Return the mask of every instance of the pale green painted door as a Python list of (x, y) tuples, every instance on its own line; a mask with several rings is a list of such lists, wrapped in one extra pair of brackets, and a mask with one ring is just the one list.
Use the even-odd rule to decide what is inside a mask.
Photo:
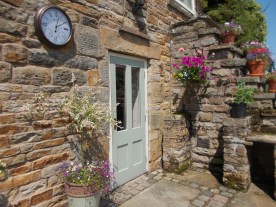
[(110, 55), (111, 95), (112, 106), (117, 108), (117, 112), (116, 116), (117, 120), (121, 121), (121, 127), (113, 129), (112, 136), (112, 159), (115, 171), (115, 178), (117, 186), (121, 185), (146, 172), (147, 161), (146, 156), (146, 120), (145, 97), (145, 76), (146, 62), (139, 59), (130, 58), (127, 56)]

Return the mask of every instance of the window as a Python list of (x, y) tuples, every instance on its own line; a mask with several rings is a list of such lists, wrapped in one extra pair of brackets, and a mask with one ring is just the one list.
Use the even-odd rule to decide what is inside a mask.
[(177, 9), (183, 12), (192, 14), (192, 16), (195, 16), (196, 12), (195, 0), (169, 0), (169, 4), (176, 8)]

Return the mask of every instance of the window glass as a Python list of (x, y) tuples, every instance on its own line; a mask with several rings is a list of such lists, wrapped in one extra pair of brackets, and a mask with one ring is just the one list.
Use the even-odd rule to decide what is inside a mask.
[(117, 112), (117, 120), (121, 122), (120, 127), (116, 129), (118, 130), (118, 131), (127, 129), (126, 128), (126, 114), (127, 110), (126, 109), (126, 105), (125, 100), (126, 102), (125, 95), (125, 79), (126, 67), (121, 65), (116, 64), (116, 94)]
[(141, 106), (140, 89), (139, 91), (140, 85), (139, 80), (140, 68), (134, 67), (133, 66), (131, 72), (132, 80), (132, 127), (135, 128), (141, 126)]

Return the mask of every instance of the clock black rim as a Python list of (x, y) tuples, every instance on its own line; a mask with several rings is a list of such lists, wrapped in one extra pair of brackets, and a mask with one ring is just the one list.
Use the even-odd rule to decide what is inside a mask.
[[(35, 26), (35, 30), (36, 34), (40, 41), (49, 46), (57, 48), (65, 46), (71, 40), (73, 33), (72, 25), (71, 21), (69, 17), (64, 10), (59, 7), (55, 5), (47, 5), (38, 9), (35, 16), (35, 20), (34, 22)], [(50, 9), (53, 8), (57, 9), (63, 13), (68, 20), (69, 25), (70, 29), (70, 34), (68, 38), (64, 44), (55, 44), (47, 39), (42, 30), (41, 21), (42, 16), (45, 12), (46, 10)]]

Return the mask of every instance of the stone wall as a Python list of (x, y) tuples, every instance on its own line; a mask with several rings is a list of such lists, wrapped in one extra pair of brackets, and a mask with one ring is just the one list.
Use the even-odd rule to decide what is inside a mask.
[[(66, 206), (65, 196), (62, 182), (57, 175), (60, 162), (75, 159), (76, 153), (74, 146), (75, 137), (68, 132), (66, 125), (56, 111), (47, 111), (43, 117), (37, 117), (30, 122), (26, 117), (27, 113), (21, 111), (23, 104), (30, 103), (36, 94), (43, 93), (47, 100), (54, 105), (70, 92), (71, 85), (72, 71), (75, 75), (79, 86), (85, 90), (91, 89), (95, 91), (99, 99), (104, 102), (109, 103), (109, 89), (108, 52), (110, 51), (142, 57), (148, 60), (147, 78), (148, 82), (149, 159), (149, 170), (155, 169), (160, 167), (162, 152), (162, 117), (170, 113), (170, 75), (166, 69), (170, 60), (170, 24), (190, 18), (190, 15), (184, 14), (175, 9), (165, 0), (158, 1), (152, 0), (147, 1), (142, 11), (135, 15), (131, 10), (134, 1), (122, 0), (118, 1), (90, 0), (67, 1), (55, 0), (40, 1), (26, 0), (1, 0), (0, 5), (0, 114), (0, 159), (8, 164), (9, 178), (0, 184), (1, 201), (16, 206)], [(56, 49), (48, 47), (40, 42), (35, 34), (33, 23), (36, 10), (46, 4), (54, 4), (63, 8), (69, 16), (73, 24), (74, 32), (72, 40), (64, 48)], [(103, 150), (105, 157), (108, 157), (109, 149), (109, 140), (106, 136), (95, 140)]]
[[(265, 93), (265, 81), (263, 78), (247, 76), (245, 68), (246, 62), (240, 49), (231, 45), (223, 45), (220, 43), (218, 27), (214, 22), (207, 17), (200, 17), (186, 22), (180, 22), (172, 26), (172, 63), (177, 62), (184, 54), (177, 52), (178, 48), (183, 47), (188, 55), (197, 55), (196, 49), (202, 50), (204, 55), (207, 56), (207, 63), (214, 69), (213, 74), (214, 79), (209, 84), (203, 85), (192, 84), (183, 86), (176, 81), (172, 79), (171, 83), (172, 87), (172, 114), (182, 114), (185, 118), (185, 122), (189, 132), (184, 135), (183, 143), (179, 144), (178, 147), (185, 146), (182, 150), (186, 154), (181, 158), (191, 162), (192, 168), (199, 171), (209, 171), (217, 177), (220, 181), (233, 188), (246, 191), (251, 182), (250, 161), (250, 146), (255, 142), (262, 142), (271, 143), (272, 136), (275, 136), (276, 119), (275, 112), (275, 94), (269, 93)], [(238, 81), (245, 81), (247, 86), (256, 87), (257, 93), (254, 97), (255, 101), (252, 105), (248, 106), (248, 117), (244, 119), (234, 119), (230, 118), (230, 103), (232, 103)], [(164, 145), (164, 159), (168, 149), (176, 154), (174, 158), (181, 161), (176, 155), (179, 150), (177, 147), (171, 148)], [(268, 168), (275, 167), (274, 164)]]
[(223, 120), (227, 118), (230, 114), (230, 108), (229, 104), (233, 99), (233, 95), (235, 91), (237, 76), (241, 75), (241, 71), (245, 65), (245, 61), (242, 57), (242, 51), (234, 46), (228, 45), (220, 45), (220, 41), (218, 25), (207, 17), (201, 17), (187, 22), (181, 22), (173, 25), (172, 36), (172, 49), (173, 61), (177, 61), (183, 54), (177, 52), (178, 48), (182, 47), (188, 51), (188, 55), (196, 55), (196, 49), (203, 50), (203, 54), (207, 57), (207, 62), (214, 70), (213, 74), (214, 78), (208, 85), (190, 85), (184, 86), (179, 84), (176, 80), (172, 80), (172, 112), (185, 115), (189, 130), (191, 146), (190, 150), (191, 156), (192, 168), (201, 171), (210, 171), (222, 178), (223, 168), (223, 157), (222, 124)]

